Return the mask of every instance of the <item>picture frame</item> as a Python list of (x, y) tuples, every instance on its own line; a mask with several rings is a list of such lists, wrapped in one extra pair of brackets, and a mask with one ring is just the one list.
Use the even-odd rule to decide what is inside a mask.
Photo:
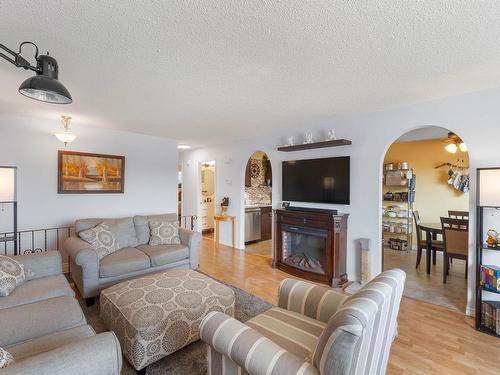
[(124, 193), (125, 169), (125, 156), (90, 153), (60, 150), (58, 152), (58, 194), (109, 194)]

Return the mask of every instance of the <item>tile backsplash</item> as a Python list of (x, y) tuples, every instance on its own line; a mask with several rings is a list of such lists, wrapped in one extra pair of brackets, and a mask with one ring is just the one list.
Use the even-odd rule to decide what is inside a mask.
[(272, 188), (265, 186), (253, 186), (245, 188), (245, 205), (260, 205), (258, 204), (267, 205), (271, 205), (271, 198)]
[(251, 177), (251, 187), (245, 187), (245, 205), (271, 205), (271, 200), (272, 188), (265, 185), (265, 179), (264, 164), (262, 159), (251, 159), (251, 164), (256, 164), (257, 168), (254, 170), (258, 170), (258, 174)]

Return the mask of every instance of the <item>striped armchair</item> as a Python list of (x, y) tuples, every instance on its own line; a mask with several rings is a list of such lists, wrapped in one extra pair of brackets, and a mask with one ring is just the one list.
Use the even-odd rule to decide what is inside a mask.
[(385, 374), (391, 345), (396, 333), (396, 321), (406, 275), (399, 268), (382, 273), (365, 285), (358, 292), (348, 297), (329, 288), (291, 279), (284, 280), (279, 287), (278, 307), (273, 308), (251, 319), (244, 324), (222, 313), (214, 312), (207, 315), (201, 323), (201, 337), (209, 346), (209, 375), (289, 375), (346, 375)]

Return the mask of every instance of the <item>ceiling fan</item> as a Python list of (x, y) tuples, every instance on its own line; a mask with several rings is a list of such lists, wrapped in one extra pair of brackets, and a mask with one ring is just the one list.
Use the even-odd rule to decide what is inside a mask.
[(445, 150), (450, 153), (454, 154), (459, 150), (462, 152), (467, 152), (467, 146), (459, 136), (452, 132), (449, 132), (446, 140), (444, 140), (444, 143), (446, 143)]

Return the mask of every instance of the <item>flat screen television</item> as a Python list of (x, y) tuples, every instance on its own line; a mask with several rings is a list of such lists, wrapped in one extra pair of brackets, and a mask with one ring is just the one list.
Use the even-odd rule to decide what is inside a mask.
[(282, 200), (287, 201), (340, 204), (350, 204), (350, 156), (338, 157), (315, 159), (286, 161), (282, 162)]

